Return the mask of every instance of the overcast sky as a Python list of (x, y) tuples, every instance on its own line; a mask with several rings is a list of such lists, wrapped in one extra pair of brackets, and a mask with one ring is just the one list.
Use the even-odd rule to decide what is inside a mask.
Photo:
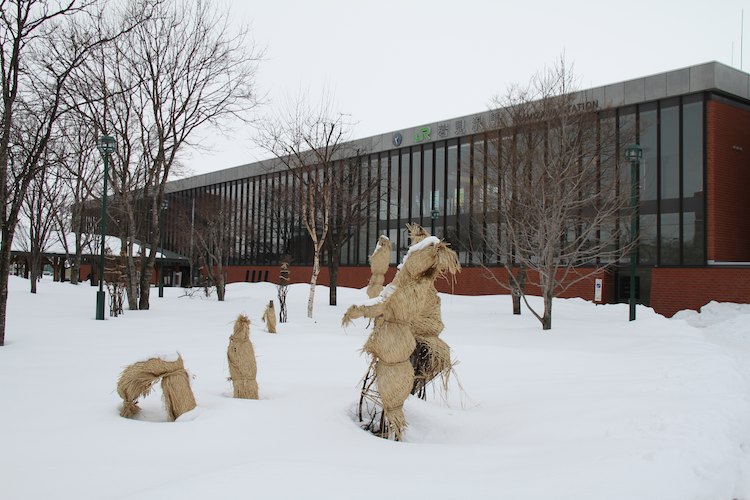
[[(715, 60), (740, 69), (740, 53), (744, 52), (743, 70), (750, 70), (750, 3), (737, 0), (701, 1), (532, 1), (451, 0), (405, 1), (275, 0), (258, 2), (235, 0), (224, 3), (236, 19), (250, 23), (255, 43), (266, 48), (266, 58), (259, 66), (258, 81), (259, 92), (267, 95), (267, 103), (257, 114), (271, 113), (274, 106), (298, 95), (301, 89), (316, 97), (325, 89), (334, 94), (338, 109), (350, 115), (355, 123), (354, 139), (484, 111), (493, 95), (503, 93), (512, 83), (524, 83), (538, 70), (553, 63), (564, 51), (567, 60), (572, 63), (582, 89), (602, 85)], [(253, 146), (253, 129), (243, 125), (226, 137), (207, 131), (201, 143), (213, 150), (192, 154), (183, 161), (193, 175), (263, 160), (266, 156)], [(742, 10), (745, 9), (745, 41), (741, 44)]]

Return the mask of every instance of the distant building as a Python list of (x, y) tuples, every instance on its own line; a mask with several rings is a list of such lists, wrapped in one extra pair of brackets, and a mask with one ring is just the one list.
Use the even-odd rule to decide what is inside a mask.
[[(616, 120), (624, 129), (635, 130), (635, 137), (620, 137), (621, 143), (637, 141), (643, 148), (637, 290), (640, 302), (667, 316), (683, 308), (697, 308), (712, 300), (750, 303), (750, 75), (722, 64), (714, 62), (581, 91), (578, 99), (582, 108), (599, 110), (601, 120)], [(369, 276), (368, 254), (372, 252), (379, 234), (387, 234), (394, 244), (392, 264), (399, 262), (405, 251), (405, 223), (413, 221), (432, 228), (431, 211), (438, 210), (434, 233), (452, 242), (464, 268), (455, 285), (443, 287), (458, 294), (494, 294), (507, 292), (482, 276), (480, 242), (468, 245), (470, 220), (488, 209), (472, 179), (492, 152), (487, 146), (499, 135), (496, 112), (488, 111), (353, 141), (369, 153), (366, 162), (372, 175), (382, 177), (382, 189), (389, 194), (370, 204), (368, 224), (352, 229), (353, 235), (343, 251), (339, 285), (364, 287)], [(165, 249), (189, 256), (189, 217), (177, 217), (171, 207), (191, 207), (199, 193), (209, 193), (225, 200), (233, 243), (227, 281), (277, 281), (279, 260), (287, 253), (292, 257), (292, 281), (308, 281), (312, 255), (307, 234), (298, 221), (274, 215), (282, 212), (270, 196), (280, 185), (294, 190), (294, 176), (270, 162), (259, 162), (170, 182), (166, 191), (170, 209), (167, 213)], [(629, 283), (626, 263), (613, 263), (609, 272), (601, 274), (604, 302), (625, 302)], [(594, 278), (569, 289), (568, 295), (594, 300)], [(327, 273), (324, 268), (318, 283), (327, 284)], [(623, 157), (622, 168), (630, 168)]]

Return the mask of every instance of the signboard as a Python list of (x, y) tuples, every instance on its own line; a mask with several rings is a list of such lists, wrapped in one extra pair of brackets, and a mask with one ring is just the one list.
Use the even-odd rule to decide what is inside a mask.
[(594, 301), (597, 302), (601, 302), (602, 300), (602, 293), (603, 281), (601, 278), (597, 278), (596, 280), (595, 278), (595, 292)]

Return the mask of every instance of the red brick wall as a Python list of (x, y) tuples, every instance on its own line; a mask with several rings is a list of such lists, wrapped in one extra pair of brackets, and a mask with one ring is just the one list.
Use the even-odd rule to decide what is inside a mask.
[[(486, 271), (480, 268), (463, 268), (455, 283), (451, 283), (445, 280), (438, 280), (437, 285), (438, 291), (463, 295), (476, 295), (505, 294), (509, 292), (493, 281), (486, 277)], [(560, 297), (579, 297), (594, 301), (594, 281), (597, 277), (603, 279), (603, 302), (611, 302), (614, 297), (614, 277), (608, 273), (601, 274), (587, 278), (572, 286)], [(369, 266), (340, 267), (338, 278), (338, 285), (343, 287), (362, 288), (367, 285), (370, 275)], [(228, 269), (228, 283), (244, 282), (247, 270), (256, 270), (256, 281), (261, 281), (257, 278), (259, 270), (264, 275), (268, 269), (268, 282), (278, 283), (279, 266), (233, 266)], [(312, 272), (312, 266), (291, 266), (290, 283), (308, 283)], [(318, 279), (318, 285), (330, 285), (328, 267), (322, 267)], [(495, 273), (503, 282), (507, 282), (507, 273), (502, 269), (494, 269)], [(390, 267), (384, 282), (389, 283), (397, 271), (395, 267)], [(536, 287), (528, 286), (526, 292), (532, 295), (539, 295), (539, 291)]]
[(750, 262), (750, 161), (750, 112), (716, 101), (709, 101), (707, 112), (707, 243), (707, 260), (738, 262)]
[(88, 280), (91, 274), (92, 270), (92, 266), (89, 264), (81, 264), (79, 277), (80, 281), (83, 281)]
[(651, 306), (658, 313), (670, 317), (679, 310), (686, 309), (692, 309), (697, 310), (702, 306), (711, 301), (746, 303), (750, 303), (750, 268), (654, 268), (652, 272), (651, 297)]

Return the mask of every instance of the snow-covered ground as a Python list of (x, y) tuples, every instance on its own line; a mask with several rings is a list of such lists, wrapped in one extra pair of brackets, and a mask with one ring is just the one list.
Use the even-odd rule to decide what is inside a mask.
[[(6, 345), (0, 349), (0, 498), (5, 499), (376, 499), (655, 499), (750, 499), (750, 462), (745, 448), (750, 440), (750, 305), (710, 304), (701, 313), (685, 312), (670, 320), (639, 307), (637, 322), (629, 323), (627, 305), (595, 306), (582, 300), (555, 300), (552, 332), (543, 332), (529, 313), (514, 318), (508, 296), (470, 297), (443, 295), (444, 337), (458, 362), (447, 400), (435, 393), (425, 402), (410, 397), (404, 409), (409, 423), (403, 443), (385, 441), (362, 431), (353, 415), (367, 361), (359, 352), (368, 333), (365, 319), (344, 330), (339, 324), (347, 305), (364, 300), (364, 290), (339, 289), (339, 307), (327, 306), (327, 288), (317, 288), (314, 322), (305, 317), (308, 285), (291, 285), (288, 297), (290, 318), (275, 335), (267, 333), (260, 319), (266, 302), (277, 297), (273, 284), (230, 284), (226, 301), (180, 296), (184, 290), (167, 288), (161, 300), (153, 292), (151, 311), (127, 311), (120, 317), (95, 322), (95, 288), (42, 281), (37, 295), (28, 294), (28, 281), (11, 278)], [(138, 420), (119, 418), (116, 379), (124, 366), (155, 354), (178, 352), (183, 356), (199, 408), (176, 423), (167, 422), (158, 389), (141, 403), (143, 411)], [(226, 353), (232, 322), (240, 312), (251, 316), (261, 400), (232, 400)]]

